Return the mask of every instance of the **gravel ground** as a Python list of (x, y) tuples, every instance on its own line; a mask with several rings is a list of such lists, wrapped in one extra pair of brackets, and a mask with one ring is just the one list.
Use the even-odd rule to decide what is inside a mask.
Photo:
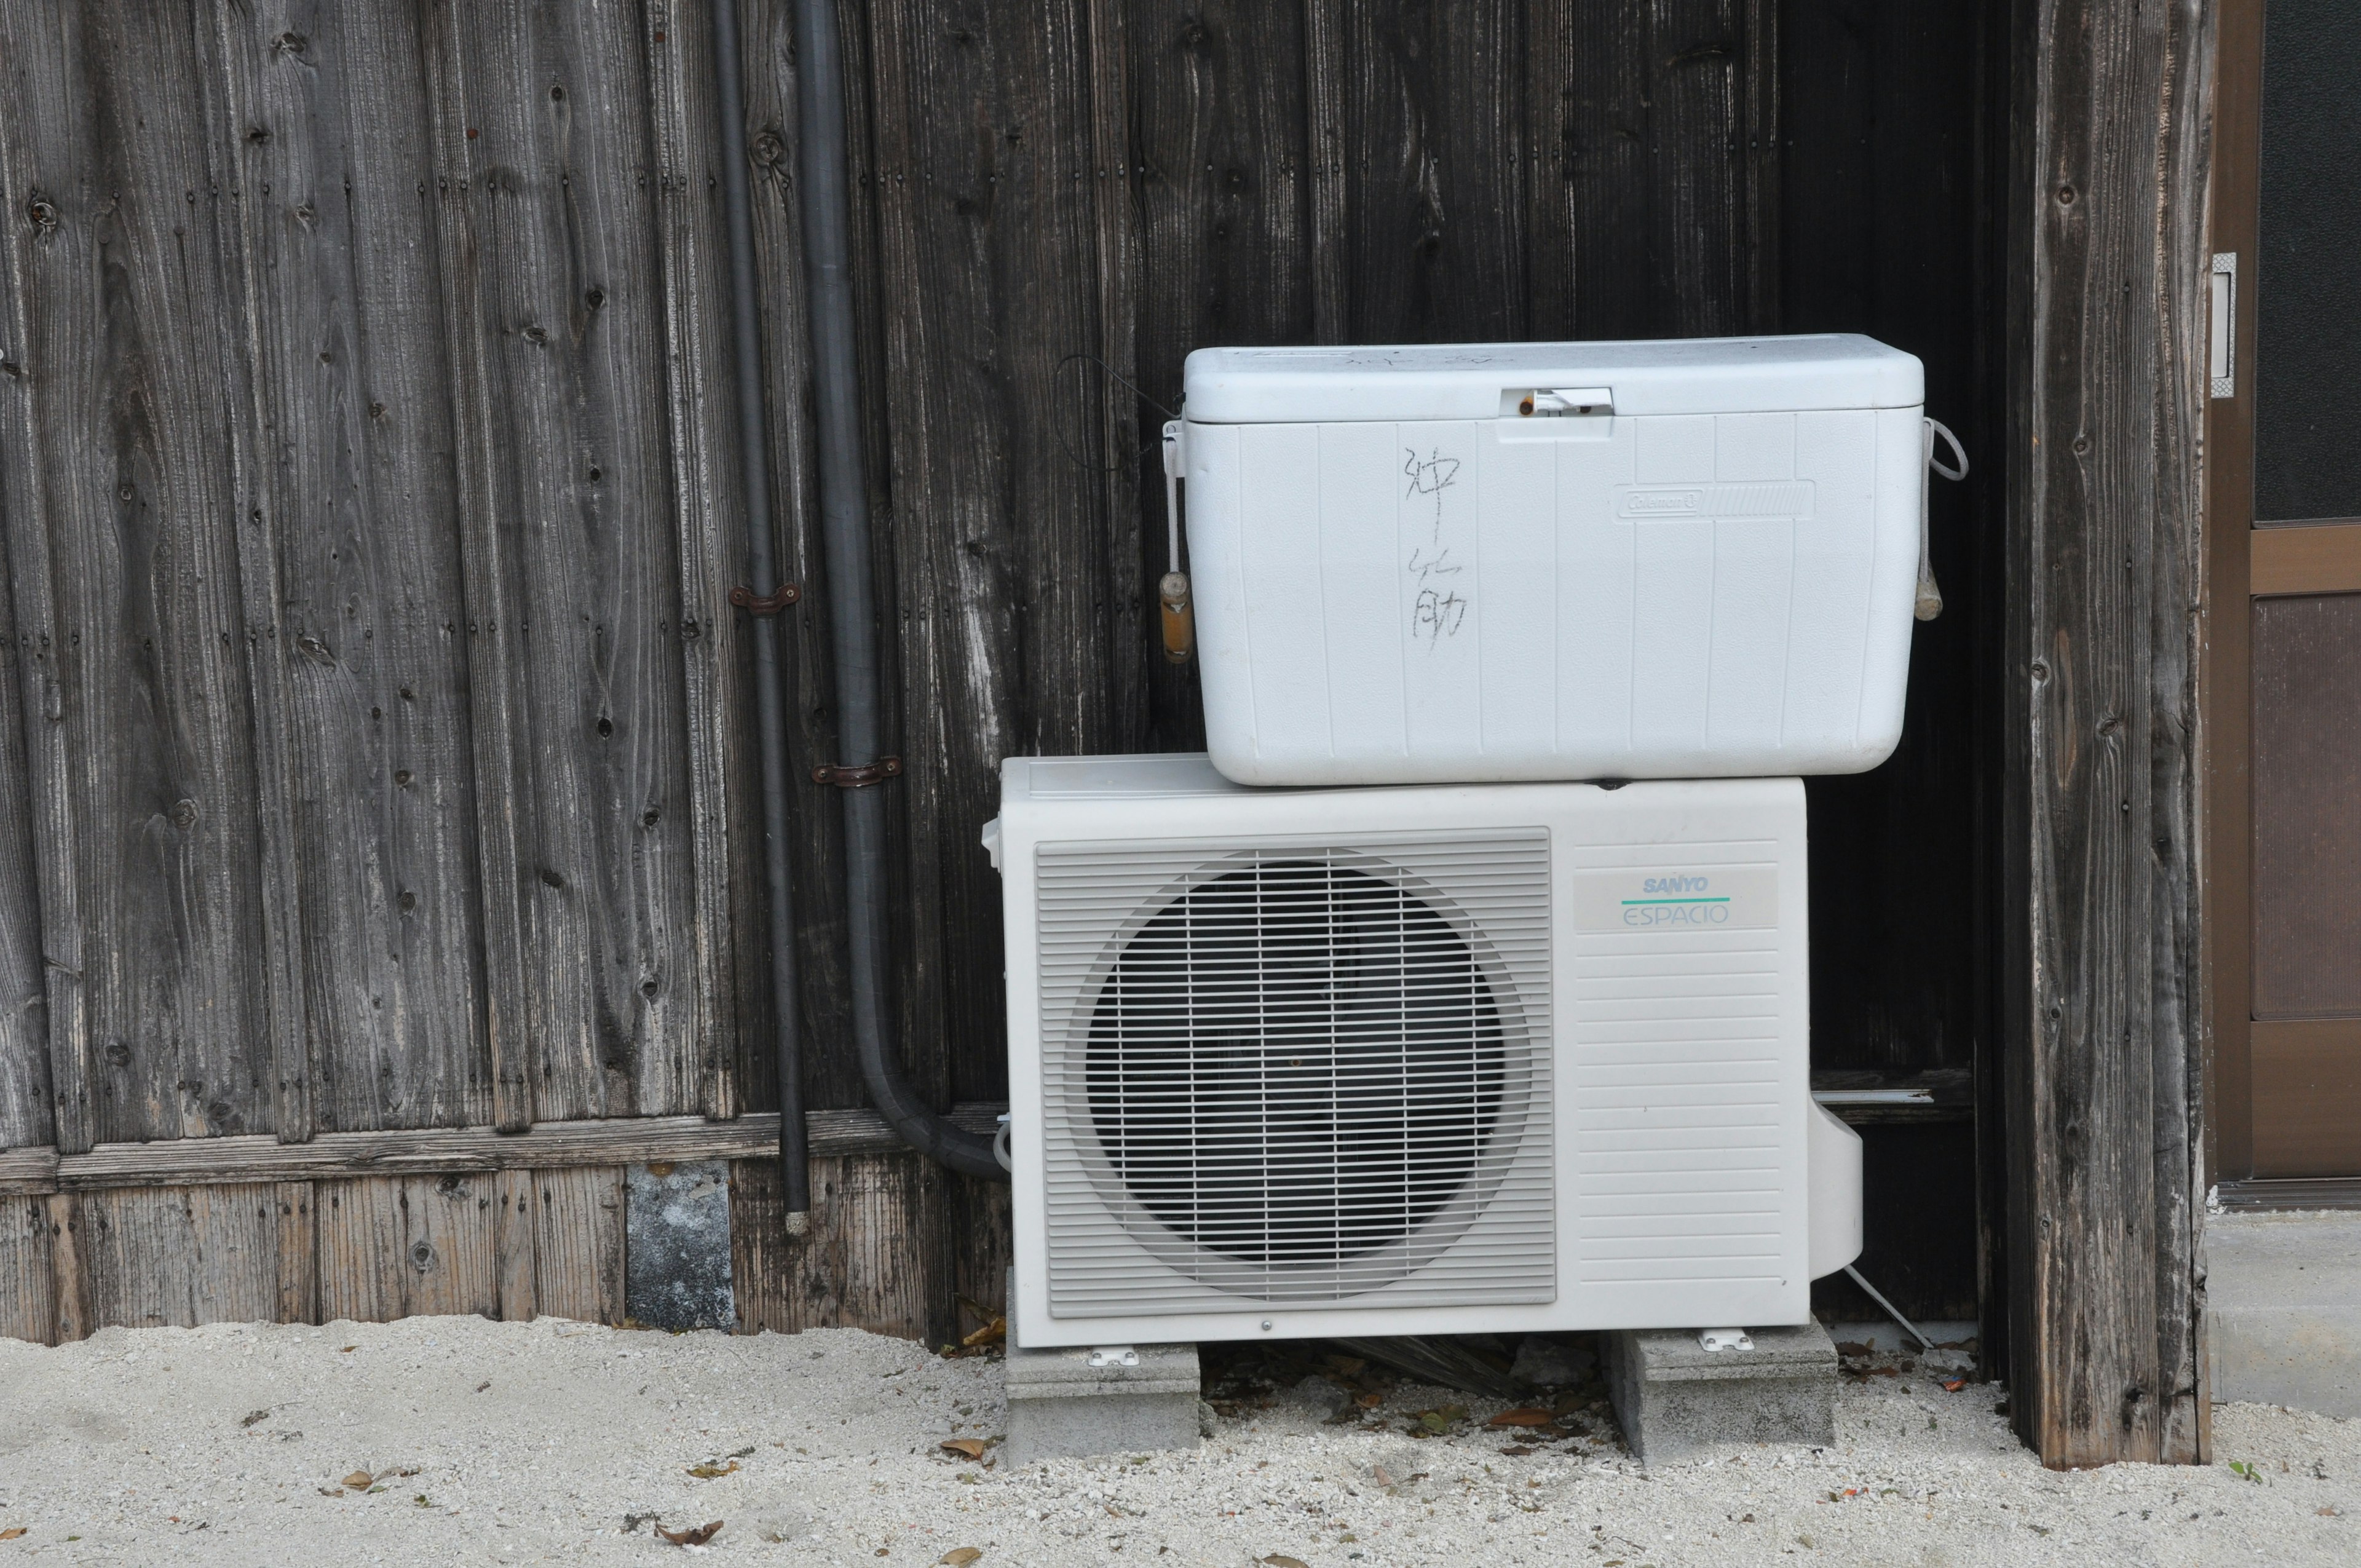
[(1847, 1378), (1832, 1450), (1754, 1448), (1727, 1458), (1641, 1472), (1596, 1414), (1565, 1417), (1587, 1434), (1534, 1448), (1480, 1425), (1498, 1407), (1410, 1383), (1374, 1387), (1380, 1404), (1327, 1425), (1301, 1392), (1239, 1396), (1199, 1453), (994, 1470), (954, 1457), (939, 1442), (1000, 1431), (1002, 1371), (994, 1358), (939, 1359), (909, 1343), (848, 1330), (761, 1337), (620, 1332), (556, 1321), (522, 1324), (435, 1317), (390, 1324), (106, 1331), (67, 1348), (0, 1344), (0, 1552), (63, 1563), (643, 1563), (675, 1560), (657, 1531), (724, 1521), (705, 1553), (785, 1563), (1159, 1563), (1382, 1568), (1427, 1563), (1735, 1564), (2318, 1564), (2361, 1563), (2361, 1425), (2254, 1405), (2216, 1411), (2217, 1466), (2046, 1473), (2008, 1435), (1988, 1384), (1946, 1392), (1924, 1368)]

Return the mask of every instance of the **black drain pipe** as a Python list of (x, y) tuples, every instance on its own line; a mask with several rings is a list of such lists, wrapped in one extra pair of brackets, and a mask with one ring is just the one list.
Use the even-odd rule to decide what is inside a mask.
[(850, 269), (845, 95), (839, 20), (834, 0), (795, 0), (802, 214), (818, 429), (819, 488), (838, 696), (841, 767), (818, 770), (822, 780), (842, 784), (851, 984), (856, 1043), (861, 1068), (873, 1104), (907, 1144), (957, 1171), (995, 1180), (1007, 1180), (988, 1140), (935, 1113), (903, 1080), (895, 1057), (885, 991), (887, 954), (884, 923), (884, 801), (874, 784), (899, 773), (898, 761), (879, 757), (878, 670)]
[(779, 1153), (786, 1232), (800, 1236), (808, 1227), (809, 1194), (807, 1124), (802, 1106), (799, 1003), (788, 852), (788, 774), (778, 652), (778, 615), (799, 593), (777, 583), (768, 488), (764, 420), (736, 0), (715, 0), (712, 12), (725, 212), (730, 254), (736, 387), (746, 504), (751, 588), (732, 591), (732, 602), (752, 611), (758, 743), (763, 795), (765, 877), (780, 1116)]

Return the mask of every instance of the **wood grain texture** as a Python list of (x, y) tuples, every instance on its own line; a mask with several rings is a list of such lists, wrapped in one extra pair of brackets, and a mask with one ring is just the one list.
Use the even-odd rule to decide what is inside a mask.
[(0, 44), (11, 78), (0, 109), (0, 184), (9, 192), (13, 378), (0, 467), (10, 470), (7, 538), (28, 729), (34, 845), (40, 858), (57, 1138), (71, 1149), (108, 1137), (208, 1135), (269, 1128), (275, 1108), (262, 983), (253, 734), (247, 696), (231, 442), (237, 346), (224, 308), (225, 171), (215, 166), (202, 55), (187, 11), (25, 5), (0, 13)]
[(311, 1323), (320, 1321), (313, 1186), (309, 1182), (287, 1181), (273, 1184), (269, 1191), (277, 1226), (276, 1250), (277, 1321), (284, 1323)]
[(46, 1344), (54, 1341), (57, 1317), (56, 1287), (47, 1201), (38, 1196), (0, 1196), (0, 1336)]
[(909, 1153), (815, 1157), (812, 1168), (810, 1232), (792, 1241), (781, 1234), (778, 1176), (774, 1162), (736, 1161), (731, 1182), (732, 1279), (741, 1332), (795, 1332), (814, 1327), (856, 1327), (935, 1343), (950, 1334), (955, 1319), (949, 1275), (943, 1271), (947, 1215), (940, 1205), (941, 1189), (950, 1179)]
[[(489, 1127), (324, 1135), (306, 1146), (283, 1146), (268, 1135), (96, 1146), (82, 1155), (59, 1157), (54, 1149), (19, 1150), (0, 1157), (0, 1191), (96, 1190), (106, 1188), (298, 1180), (358, 1175), (544, 1168), (670, 1160), (743, 1157), (776, 1146), (776, 1114), (756, 1113), (731, 1123), (710, 1123), (699, 1115), (541, 1124), (524, 1135), (503, 1135)], [(815, 1136), (839, 1152), (901, 1146), (875, 1113), (816, 1113)]]
[(1344, 244), (1348, 268), (1343, 323), (1347, 342), (1508, 341), (1525, 336), (1527, 302), (1523, 11), (1513, 0), (1469, 0), (1453, 6), (1401, 1), (1343, 6), (1340, 97), (1344, 181)]
[[(278, 557), (282, 512), (263, 488), (269, 462), (258, 359), (251, 338), (224, 362), (229, 413), (225, 463), (230, 483), (250, 715), (259, 918), (259, 1012), (269, 1063), (273, 1131), (283, 1142), (303, 1143), (315, 1132), (314, 1069), (302, 984), (303, 923), (293, 805), (298, 775), (291, 743), (291, 693), (279, 612), (284, 598)], [(196, 17), (196, 63), (205, 88), (208, 164), (217, 183), (227, 181), (231, 203), (219, 235), (221, 307), (235, 326), (253, 324), (260, 309), (251, 250), (239, 241), (252, 233), (250, 192), (241, 181), (256, 170), (239, 166), (238, 148), (264, 145), (271, 133), (255, 117), (240, 113), (236, 41), (218, 14)]]
[(434, 237), (453, 417), (454, 485), (459, 517), (462, 580), (461, 607), (448, 624), (465, 630), (470, 781), (475, 810), (482, 952), (484, 1036), (491, 1081), (492, 1120), (503, 1132), (521, 1132), (535, 1119), (527, 953), (522, 888), (526, 851), (519, 750), (525, 719), (518, 663), (517, 609), (506, 536), (512, 532), (502, 470), (505, 456), (494, 424), (495, 383), (484, 249), (493, 237), (478, 208), (476, 178), (467, 149), (471, 130), (466, 66), (468, 55), (457, 5), (428, 3), (420, 11), (434, 165)]
[(1544, 0), (1532, 7), (1526, 90), (1532, 123), (1530, 333), (1537, 336), (1607, 337), (1710, 335), (1775, 330), (1778, 309), (1777, 224), (1778, 84), (1777, 10), (1764, 0)]
[(497, 1224), (492, 1177), (452, 1174), (440, 1177), (374, 1177), (319, 1183), (314, 1191), (321, 1321), (387, 1321), (413, 1314), (469, 1313), (498, 1315)]
[(545, 9), (519, 3), (467, 7), (458, 14), (460, 180), (471, 207), (473, 331), (479, 334), (492, 453), (484, 526), (498, 542), (517, 710), (511, 714), (524, 992), (535, 1114), (552, 1119), (698, 1109), (695, 873), (682, 663), (681, 591), (664, 376), (666, 353), (645, 48), (637, 6), (608, 4)]
[(44, 1199), (49, 1238), (51, 1277), (55, 1294), (51, 1320), (53, 1343), (73, 1343), (87, 1337), (96, 1325), (93, 1321), (89, 1274), (84, 1262), (89, 1248), (80, 1212), (82, 1199), (67, 1194), (54, 1194)]
[[(47, 983), (43, 960), (38, 863), (33, 850), (30, 776), (26, 765), (22, 658), (15, 632), (13, 606), (5, 583), (8, 553), (0, 550), (0, 1149), (52, 1144), (55, 1138), (49, 1074)], [(9, 526), (8, 486), (0, 478), (0, 530)], [(8, 247), (0, 241), (0, 294), (7, 291)], [(4, 393), (0, 393), (0, 422), (7, 418)]]
[[(730, 793), (748, 776), (745, 713), (752, 694), (737, 650), (741, 629), (726, 596), (743, 575), (746, 500), (737, 429), (713, 50), (708, 6), (648, 5), (642, 26), (648, 60), (654, 213), (664, 332), (663, 358), (678, 600), (679, 654), (690, 853), (687, 941), (672, 984), (684, 1002), (678, 1030), (697, 1110), (716, 1120), (736, 1115), (740, 1101), (736, 956), (729, 937), (736, 918), (752, 911), (759, 861), (739, 854)], [(679, 1097), (689, 1085), (674, 1084), (672, 1104), (688, 1109)]]
[(2206, 1444), (2202, 1348), (2201, 1163), (2193, 755), (2200, 435), (2203, 404), (2205, 115), (2212, 62), (2211, 9), (2190, 0), (2158, 6), (2119, 0), (2042, 0), (2018, 19), (2012, 159), (2009, 513), (2011, 733), (2004, 839), (2015, 846), (2004, 905), (2017, 923), (2007, 995), (2014, 1298), (2012, 1407), (2018, 1430), (2050, 1465), (2202, 1460)]
[[(1313, 141), (1305, 53), (1305, 6), (1239, 0), (1180, 12), (1156, 4), (1135, 5), (1128, 16), (1133, 179), (1139, 221), (1136, 304), (1127, 336), (1143, 400), (1137, 407), (1137, 442), (1102, 459), (1130, 479), (1131, 505), (1140, 518), (1135, 582), (1150, 585), (1168, 568), (1160, 451), (1138, 452), (1158, 440), (1166, 411), (1180, 410), (1185, 356), (1198, 346), (1297, 344), (1314, 337)], [(1205, 733), (1196, 663), (1170, 664), (1144, 627), (1147, 711), (1136, 742), (1142, 750), (1202, 750)]]
[(188, 1327), (205, 1322), (273, 1321), (280, 1315), (280, 1221), (276, 1190), (268, 1184), (126, 1190), (84, 1195), (79, 1205), (82, 1263), (86, 1274), (92, 1326)]
[(499, 1172), (493, 1183), (495, 1223), (496, 1284), (499, 1315), (502, 1321), (531, 1321), (538, 1315), (537, 1276), (537, 1175), (531, 1170), (511, 1169)]
[(624, 1322), (625, 1203), (622, 1170), (618, 1166), (538, 1172), (534, 1175), (535, 1296), (539, 1314), (607, 1324)]
[(997, 766), (1004, 756), (1119, 750), (1128, 723), (1115, 703), (1117, 666), (1137, 664), (1145, 650), (1122, 635), (1118, 599), (1142, 592), (1132, 550), (1110, 540), (1100, 478), (1061, 450), (1104, 451), (1101, 403), (1052, 399), (1065, 356), (1104, 353), (1096, 289), (1098, 236), (1088, 7), (1075, 0), (1041, 9), (882, 0), (872, 7), (883, 296), (890, 301), (887, 373), (893, 460), (893, 591), (899, 614), (900, 740), (905, 773), (895, 788), (905, 855), (893, 934), (906, 981), (897, 989), (905, 1069), (922, 1095), (998, 1093), (998, 1048), (964, 1044), (969, 1029), (993, 1041), (1002, 1014), (1000, 889), (976, 832), (997, 810)]
[(466, 646), (453, 620), (463, 598), (448, 367), (434, 245), (434, 143), (415, 6), (400, 0), (349, 5), (285, 3), (217, 11), (228, 123), (234, 136), (253, 389), (246, 560), (259, 733), (273, 739), (263, 780), (293, 798), (265, 801), (293, 864), (264, 866), (271, 907), (298, 921), (295, 1006), (314, 1058), (318, 1125), (332, 1130), (465, 1124), (491, 1119), (489, 1058), (482, 1038)]

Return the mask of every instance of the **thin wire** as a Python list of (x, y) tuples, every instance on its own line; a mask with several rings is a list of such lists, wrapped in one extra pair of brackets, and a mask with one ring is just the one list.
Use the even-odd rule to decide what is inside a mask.
[(1849, 1264), (1844, 1266), (1844, 1272), (1898, 1323), (1928, 1350), (1936, 1348), (1932, 1341), (1893, 1306), (1891, 1302), (1861, 1276), (1856, 1267)]
[[(1063, 356), (1053, 369), (1053, 376), (1071, 363), (1084, 362), (1094, 364), (1144, 403), (1159, 411), (1167, 421), (1179, 418), (1177, 412), (1151, 398), (1128, 378), (1094, 354), (1076, 353)], [(1065, 455), (1083, 472), (1100, 475), (1124, 472), (1124, 465), (1096, 466), (1086, 461), (1069, 441), (1067, 431), (1063, 424), (1053, 422), (1052, 431)], [(1160, 447), (1160, 431), (1158, 437), (1142, 445), (1134, 455), (1135, 464)]]

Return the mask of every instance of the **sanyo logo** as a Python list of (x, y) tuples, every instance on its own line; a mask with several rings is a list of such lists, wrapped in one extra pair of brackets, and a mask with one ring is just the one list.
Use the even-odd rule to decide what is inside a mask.
[(1701, 894), (1707, 891), (1709, 879), (1704, 876), (1681, 875), (1677, 876), (1646, 878), (1643, 883), (1643, 892), (1653, 894)]

